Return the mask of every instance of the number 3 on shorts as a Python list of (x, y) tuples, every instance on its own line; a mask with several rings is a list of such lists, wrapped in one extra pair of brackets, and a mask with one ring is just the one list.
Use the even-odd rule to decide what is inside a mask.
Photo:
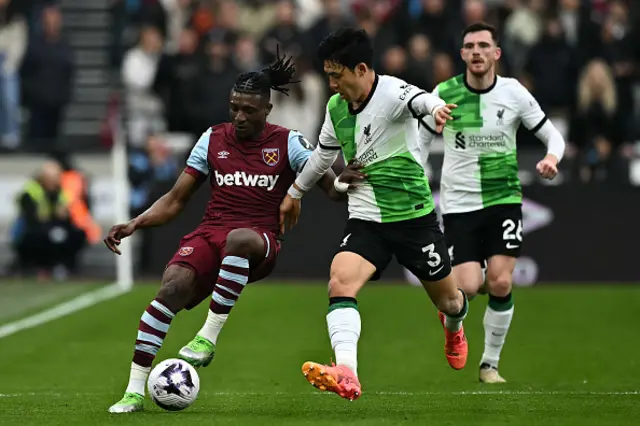
[(441, 261), (442, 261), (441, 256), (437, 253), (435, 251), (435, 247), (434, 243), (432, 243), (422, 248), (422, 252), (427, 254), (428, 258), (427, 263), (430, 267), (434, 268), (440, 265)]

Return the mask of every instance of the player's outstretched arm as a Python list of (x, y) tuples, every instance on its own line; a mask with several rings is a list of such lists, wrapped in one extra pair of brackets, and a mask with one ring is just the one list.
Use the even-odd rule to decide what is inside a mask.
[(551, 122), (542, 110), (539, 104), (526, 88), (518, 82), (515, 87), (515, 92), (519, 106), (522, 124), (547, 146), (547, 154), (536, 166), (538, 172), (543, 178), (551, 180), (558, 174), (558, 165), (563, 157), (566, 145), (563, 136)]
[(198, 178), (183, 171), (171, 190), (160, 198), (148, 209), (143, 213), (125, 224), (119, 224), (112, 227), (104, 241), (105, 245), (113, 252), (117, 254), (121, 254), (118, 246), (123, 238), (130, 237), (137, 229), (141, 229), (163, 225), (173, 219), (181, 212), (188, 201), (205, 179)]
[(328, 172), (335, 161), (340, 151), (341, 147), (340, 143), (335, 134), (329, 111), (327, 108), (324, 122), (320, 134), (318, 145), (308, 158), (304, 166), (296, 180), (291, 186), (280, 207), (280, 232), (283, 233), (297, 224), (301, 208), (300, 201), (304, 194), (309, 190)]
[(312, 151), (294, 183), (291, 187), (288, 193), (293, 199), (300, 199), (308, 191), (330, 170), (340, 151), (341, 147), (340, 143), (335, 134), (329, 111), (327, 108), (324, 122), (320, 133), (317, 147)]
[(163, 225), (174, 219), (184, 208), (186, 204), (204, 180), (193, 175), (183, 171), (170, 191), (157, 200), (152, 206), (139, 216), (131, 220), (137, 229), (141, 229)]
[(417, 87), (409, 84), (397, 78), (397, 93), (390, 99), (391, 111), (391, 119), (405, 119), (409, 116), (422, 121), (428, 115), (433, 116), (435, 123), (434, 131), (441, 132), (448, 121), (454, 119), (451, 115), (452, 110), (458, 107), (454, 104), (446, 104), (437, 94), (437, 92), (431, 93)]
[(558, 165), (564, 154), (566, 144), (561, 134), (553, 124), (547, 119), (546, 121), (535, 134), (547, 147), (547, 153), (543, 159), (537, 164), (536, 168), (541, 177), (551, 180), (558, 174)]

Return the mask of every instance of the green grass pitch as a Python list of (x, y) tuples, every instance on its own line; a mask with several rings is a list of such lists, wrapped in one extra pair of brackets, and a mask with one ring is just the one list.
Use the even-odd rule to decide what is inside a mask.
[[(212, 365), (199, 371), (202, 391), (194, 405), (181, 413), (164, 412), (147, 399), (144, 413), (111, 416), (105, 410), (120, 397), (125, 389), (139, 317), (155, 292), (155, 286), (138, 286), (133, 292), (47, 324), (0, 339), (0, 425), (146, 425), (157, 426), (185, 424), (230, 425), (546, 425), (640, 425), (640, 286), (548, 286), (515, 290), (515, 315), (501, 362), (501, 372), (510, 383), (503, 385), (483, 385), (477, 382), (478, 364), (483, 347), (482, 319), (487, 298), (474, 299), (466, 325), (471, 354), (466, 369), (456, 372), (447, 365), (443, 352), (443, 334), (432, 305), (423, 290), (405, 285), (371, 285), (362, 290), (359, 300), (363, 324), (359, 357), (363, 396), (353, 403), (316, 390), (305, 381), (299, 369), (305, 360), (329, 362), (332, 355), (326, 329), (327, 294), (325, 285), (255, 285), (250, 286), (240, 299), (218, 341), (218, 352)], [(208, 309), (204, 304), (195, 311), (182, 313), (176, 318), (157, 360), (173, 357), (200, 327)]]

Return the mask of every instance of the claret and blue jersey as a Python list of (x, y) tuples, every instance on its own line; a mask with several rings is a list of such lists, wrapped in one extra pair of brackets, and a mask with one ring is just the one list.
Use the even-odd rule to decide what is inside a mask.
[(265, 227), (277, 231), (279, 206), (289, 188), (313, 151), (313, 147), (300, 132), (268, 123), (260, 136), (255, 141), (237, 141), (233, 125), (226, 123), (211, 128), (202, 134), (187, 160), (186, 172), (199, 178), (208, 177), (212, 190), (212, 194), (202, 224), (229, 226), (244, 225)]

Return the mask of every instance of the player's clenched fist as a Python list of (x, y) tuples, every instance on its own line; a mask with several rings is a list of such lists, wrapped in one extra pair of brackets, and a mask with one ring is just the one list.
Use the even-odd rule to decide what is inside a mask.
[(106, 246), (113, 252), (119, 255), (122, 253), (118, 248), (121, 242), (121, 240), (133, 234), (135, 230), (135, 225), (131, 222), (130, 222), (126, 224), (118, 224), (113, 226), (110, 230), (106, 238), (103, 240)]
[(457, 104), (448, 104), (436, 109), (433, 113), (434, 118), (436, 126), (436, 131), (441, 133), (445, 126), (447, 121), (453, 120), (451, 113), (453, 109), (457, 108)]
[(551, 180), (557, 175), (558, 171), (557, 165), (558, 161), (555, 156), (548, 154), (544, 159), (537, 163), (536, 168), (538, 172), (543, 178)]
[(301, 199), (294, 199), (291, 195), (287, 194), (283, 200), (280, 206), (280, 230), (281, 234), (293, 228), (298, 222), (299, 217), (301, 212)]

